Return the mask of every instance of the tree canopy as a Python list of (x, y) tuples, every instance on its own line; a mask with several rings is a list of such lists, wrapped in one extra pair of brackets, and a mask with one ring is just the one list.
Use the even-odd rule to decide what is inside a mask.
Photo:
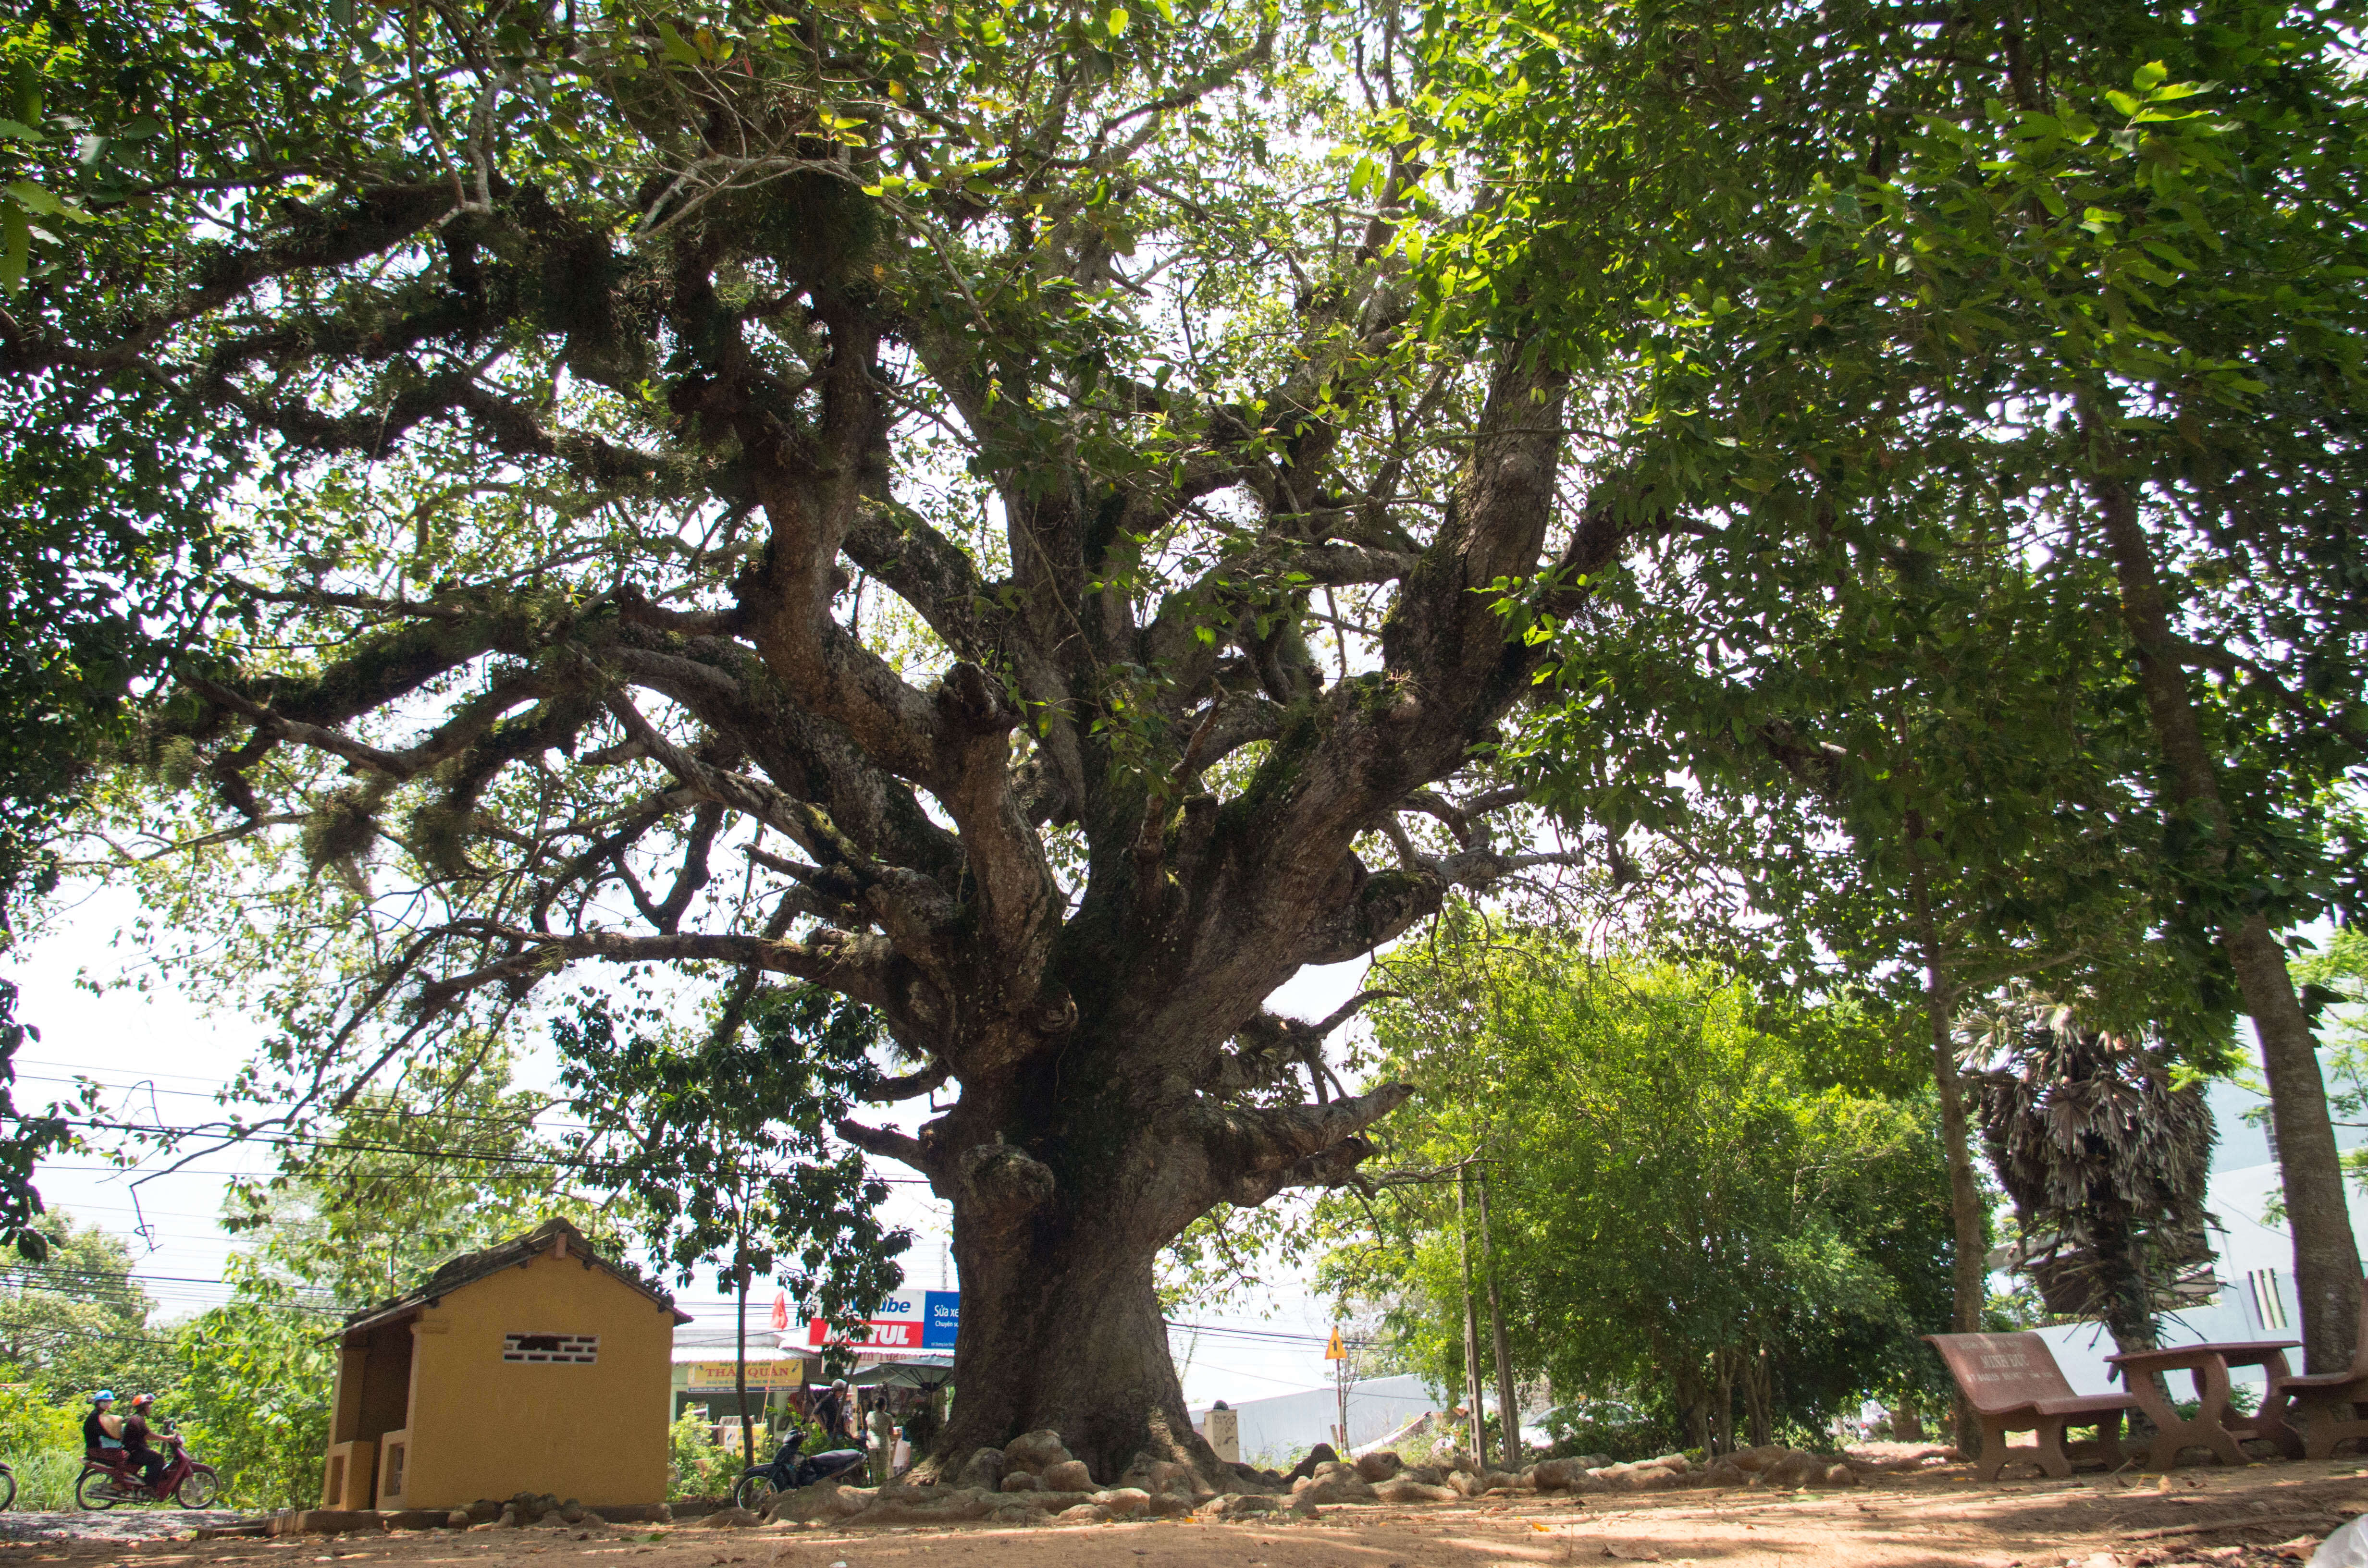
[[(148, 878), (159, 939), (283, 1022), (265, 1074), (304, 1107), (331, 1106), (441, 1032), (497, 1029), (569, 965), (679, 966), (697, 982), (781, 975), (873, 1008), (914, 1067), (872, 1086), (890, 1098), (960, 1087), (922, 1137), (841, 1118), (835, 1135), (917, 1168), (953, 1201), (965, 1291), (965, 1406), (950, 1447), (1050, 1423), (1112, 1470), (1140, 1447), (1190, 1448), (1158, 1327), (1150, 1258), (1207, 1207), (1345, 1177), (1401, 1089), (1339, 1096), (1263, 998), (1301, 966), (1365, 953), (1467, 886), (1537, 861), (1487, 823), (1511, 805), (1474, 755), (1542, 655), (1503, 632), (1491, 585), (1609, 560), (1630, 525), (1560, 495), (1565, 365), (1516, 327), (1454, 342), (1425, 329), (1436, 292), (1405, 222), (1420, 157), (1368, 158), (1349, 132), (1424, 70), (1389, 23), (1323, 8), (790, 6), (746, 1), (691, 17), (636, 6), (141, 8), (100, 34), (51, 9), (49, 94), (128, 153), (39, 244), (5, 324), (6, 374), (26, 388), (121, 386), (185, 427), (228, 432), (245, 459), (229, 613), (175, 664), (96, 858)], [(1053, 1353), (1042, 1325), (1076, 1321), (1096, 1343)]]
[[(1379, 1065), (1418, 1085), (1417, 1096), (1388, 1126), (1384, 1146), (1402, 1171), (1449, 1172), (1469, 1164), (1487, 1184), (1491, 1253), (1519, 1372), (1548, 1377), (1561, 1401), (1620, 1399), (1661, 1413), (1707, 1449), (1814, 1432), (1868, 1393), (1925, 1384), (1931, 1371), (1916, 1335), (1948, 1311), (1950, 1231), (1947, 1186), (1924, 1094), (1899, 1101), (1833, 1083), (1816, 1046), (1839, 1020), (1802, 1017), (1717, 971), (1590, 956), (1545, 932), (1466, 927), (1434, 958), (1393, 964), (1391, 980), (1408, 994), (1373, 1013)], [(1338, 1290), (1395, 1307), (1418, 1358), (1441, 1386), (1462, 1387), (1457, 1302), (1463, 1250), (1480, 1247), (1445, 1186), (1392, 1186), (1369, 1204), (1328, 1198), (1332, 1225), (1349, 1236), (1326, 1256), (1323, 1274)]]
[[(1589, 861), (1614, 888), (1635, 875), (1637, 824), (1677, 845), (1680, 807), (1721, 832), (1646, 868), (1699, 909), (1734, 875), (1797, 925), (1772, 947), (1795, 970), (1834, 954), (1896, 997), (1918, 968), (1969, 1271), (1971, 1189), (1948, 1062), (1957, 989), (2066, 962), (2132, 1011), (2211, 1043), (2237, 998), (2260, 1025), (2297, 1218), (2313, 1366), (2347, 1360), (2359, 1282), (2309, 1029), (2278, 933), (2357, 898), (2328, 808), (2361, 781), (2365, 565), (2357, 523), (2359, 18), (2346, 6), (2112, 11), (2071, 32), (2012, 0), (1950, 12), (1539, 0), (1478, 10), (1224, 0), (1122, 6), (836, 0), (132, 4), (38, 3), (9, 28), (0, 347), (13, 499), (40, 517), (11, 570), (62, 614), (0, 670), (0, 698), (69, 742), (27, 796), (60, 804), (108, 756), (69, 870), (136, 881), (165, 972), (276, 1023), (245, 1092), (314, 1126), (407, 1072), (532, 1022), (567, 980), (614, 991), (562, 1036), (616, 1116), (580, 1153), (606, 1159), (652, 1101), (749, 1085), (728, 1124), (795, 1168), (772, 1225), (875, 1190), (847, 1149), (910, 1165), (953, 1208), (965, 1399), (931, 1463), (1047, 1425), (1110, 1477), (1141, 1454), (1199, 1459), (1161, 1333), (1153, 1257), (1213, 1208), (1354, 1181), (1406, 1084), (1344, 1084), (1314, 1026), (1264, 1006), (1299, 968), (1371, 954), (1463, 894)], [(858, 1012), (860, 1048), (790, 1062), (747, 1057), (742, 1024), (825, 992)], [(816, 1289), (850, 1304), (882, 1277), (872, 1233), (822, 1257)], [(661, 1224), (692, 1256), (759, 1206), (688, 1203)], [(641, 1007), (677, 1010), (677, 1033), (599, 1027)]]

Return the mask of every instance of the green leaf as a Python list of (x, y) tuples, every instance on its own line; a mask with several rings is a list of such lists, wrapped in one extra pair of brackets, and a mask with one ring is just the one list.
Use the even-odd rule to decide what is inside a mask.
[(1124, 7), (1116, 7), (1109, 15), (1106, 21), (1107, 33), (1113, 39), (1121, 37), (1126, 30), (1131, 20), (1130, 13)]
[(13, 119), (0, 118), (0, 136), (34, 144), (41, 144), (47, 140), (40, 131)]
[(18, 207), (27, 211), (50, 216), (64, 216), (69, 210), (64, 203), (40, 187), (30, 182), (20, 181), (9, 184), (5, 188), (6, 195)]
[(662, 19), (656, 24), (662, 46), (667, 55), (678, 63), (696, 70), (702, 62), (700, 55), (672, 25)]
[(0, 290), (13, 293), (21, 287), (29, 261), (29, 225), (22, 209), (12, 203), (0, 204)]

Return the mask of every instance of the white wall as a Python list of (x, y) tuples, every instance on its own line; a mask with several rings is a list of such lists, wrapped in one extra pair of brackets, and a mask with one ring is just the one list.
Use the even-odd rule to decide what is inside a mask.
[[(1243, 1461), (1287, 1469), (1316, 1443), (1334, 1443), (1333, 1429), (1339, 1418), (1338, 1397), (1335, 1389), (1327, 1388), (1234, 1403), (1239, 1417), (1239, 1449)], [(1348, 1407), (1349, 1441), (1351, 1448), (1378, 1439), (1421, 1414), (1446, 1408), (1417, 1375), (1365, 1380), (1351, 1386)], [(1206, 1407), (1190, 1411), (1196, 1428), (1203, 1426)]]

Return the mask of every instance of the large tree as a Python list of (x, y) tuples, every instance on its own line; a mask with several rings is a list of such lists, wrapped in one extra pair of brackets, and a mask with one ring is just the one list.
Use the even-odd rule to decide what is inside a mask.
[(1634, 356), (1641, 441), (1606, 442), (1628, 480), (1716, 541), (1715, 559), (1758, 567), (1757, 597), (1785, 583), (1803, 535), (1906, 562), (1952, 492), (2037, 527), (2027, 560), (2069, 583), (2084, 563), (2111, 574), (2115, 613), (2070, 643), (2097, 673), (2131, 677), (2147, 723), (2156, 836), (2180, 896), (2162, 911), (2185, 942), (2220, 949), (2198, 972), (2252, 1017), (2270, 1084), (2312, 1369), (2350, 1363), (2362, 1284), (2309, 1016), (2287, 970), (2281, 932), (2359, 903), (2358, 863), (2329, 842), (2328, 810), (2368, 768), (2359, 695), (2368, 658), (2357, 431), (2367, 335), (2357, 6), (2226, 0), (2190, 8), (2098, 7), (2075, 26), (2021, 0), (1921, 13), (1864, 3), (1787, 9), (1702, 0), (1644, 7), (1539, 0), (1443, 40), (1501, 186), (1520, 192), (1526, 218), (1477, 233), (1468, 265), (1504, 279), (1531, 268), (1567, 279), (1571, 315)]
[(1049, 1426), (1105, 1476), (1140, 1451), (1195, 1453), (1153, 1289), (1155, 1256), (1205, 1210), (1348, 1178), (1405, 1087), (1338, 1093), (1310, 1030), (1262, 1007), (1301, 966), (1354, 959), (1526, 859), (1496, 847), (1487, 816), (1516, 802), (1474, 760), (1539, 657), (1491, 590), (1552, 569), (1576, 580), (1615, 556), (1628, 512), (1559, 495), (1566, 373), (1501, 301), (1495, 332), (1450, 342), (1402, 216), (1420, 148), (1374, 159), (1332, 150), (1355, 116), (1415, 90), (1395, 19), (1227, 3), (1128, 8), (903, 4), (326, 4), (133, 8), (139, 69), (85, 70), (61, 89), (102, 150), (150, 119), (170, 129), (79, 225), (43, 237), (0, 329), (0, 370), (20, 386), (119, 384), (248, 444), (243, 619), (181, 663), (142, 756), (168, 793), (124, 791), (108, 859), (155, 859), (160, 942), (230, 940), (200, 963), (256, 989), (286, 1026), (265, 1064), (309, 1108), (336, 1105), (438, 1030), (498, 1027), (535, 987), (581, 964), (733, 987), (792, 976), (875, 1008), (907, 1060), (875, 1099), (948, 1096), (914, 1134), (850, 1117), (837, 1134), (917, 1170), (951, 1207), (965, 1317), (941, 1459)]

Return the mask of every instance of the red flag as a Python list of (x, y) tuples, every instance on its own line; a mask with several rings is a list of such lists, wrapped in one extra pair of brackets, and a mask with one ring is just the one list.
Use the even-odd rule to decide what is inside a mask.
[(777, 1291), (776, 1299), (771, 1308), (770, 1324), (774, 1332), (786, 1332), (790, 1326), (790, 1308), (785, 1290)]

